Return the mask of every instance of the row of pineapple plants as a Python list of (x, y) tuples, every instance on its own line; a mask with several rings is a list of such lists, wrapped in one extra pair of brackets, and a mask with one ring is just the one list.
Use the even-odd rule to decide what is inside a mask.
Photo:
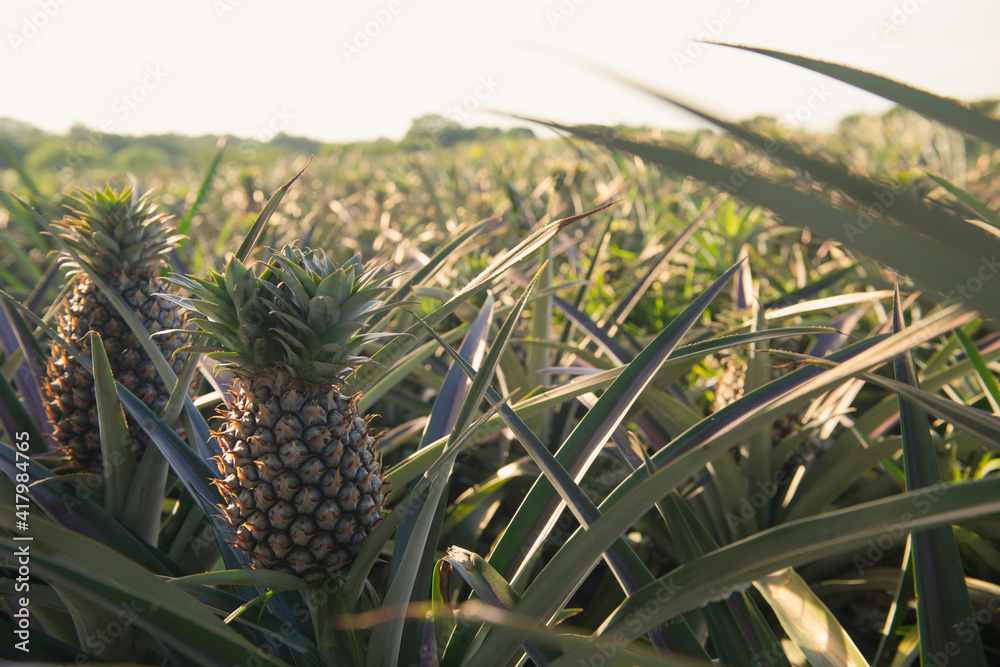
[[(87, 453), (82, 463), (102, 476), (102, 507), (90, 502), (67, 517), (56, 500), (74, 480), (31, 465), (41, 510), (53, 518), (41, 579), (55, 592), (49, 659), (65, 659), (94, 647), (73, 596), (85, 591), (113, 609), (130, 596), (160, 611), (134, 620), (141, 635), (116, 644), (121, 659), (209, 664), (267, 660), (297, 664), (505, 663), (524, 651), (537, 664), (581, 659), (621, 664), (667, 664), (680, 653), (738, 664), (785, 664), (803, 651), (814, 662), (827, 652), (837, 664), (867, 664), (844, 629), (822, 640), (810, 629), (841, 626), (790, 567), (820, 561), (829, 577), (846, 553), (876, 539), (914, 505), (930, 508), (890, 537), (898, 544), (907, 532), (988, 515), (990, 481), (895, 495), (913, 466), (882, 424), (895, 413), (885, 397), (858, 420), (844, 420), (866, 380), (945, 416), (943, 433), (963, 475), (988, 477), (992, 468), (981, 447), (996, 443), (996, 417), (906, 386), (905, 363), (895, 383), (866, 371), (941, 338), (924, 383), (988, 382), (996, 345), (969, 313), (950, 306), (925, 314), (919, 301), (891, 302), (881, 290), (831, 301), (814, 298), (862, 269), (849, 253), (833, 251), (815, 279), (766, 296), (752, 292), (780, 282), (758, 278), (773, 269), (769, 246), (782, 230), (752, 231), (741, 248), (748, 258), (671, 310), (654, 338), (637, 341), (621, 328), (638, 298), (645, 297), (686, 243), (662, 247), (633, 291), (601, 315), (590, 315), (560, 298), (549, 258), (571, 253), (568, 237), (588, 219), (542, 223), (513, 250), (491, 261), (459, 258), (471, 243), (497, 227), (489, 221), (462, 228), (413, 274), (384, 282), (355, 261), (339, 267), (321, 254), (288, 248), (247, 258), (288, 187), (272, 197), (224, 272), (173, 280), (189, 294), (162, 301), (158, 309), (192, 306), (202, 338), (187, 351), (208, 353), (229, 364), (236, 375), (216, 377), (219, 392), (198, 398), (203, 412), (225, 395), (225, 417), (214, 438), (187, 392), (195, 362), (174, 368), (140, 336), (108, 346), (108, 373), (101, 381), (100, 349), (78, 345), (90, 330), (109, 337), (179, 328), (131, 318), (127, 297), (85, 301), (85, 329), (73, 329), (70, 316), (52, 338), (78, 344), (76, 355), (59, 342), (48, 373), (74, 428), (86, 419), (88, 437), (62, 451)], [(165, 244), (129, 278), (120, 264), (103, 274), (110, 247), (130, 256), (124, 234), (153, 218), (141, 197), (107, 191), (88, 200), (119, 207), (107, 221), (84, 202), (62, 228), (79, 287), (90, 280), (105, 297), (120, 283), (146, 284), (170, 234), (157, 219), (155, 241)], [(707, 354), (750, 348), (745, 394), (711, 414), (682, 381)], [(404, 444), (414, 425), (403, 423), (377, 441), (362, 413), (381, 404), (414, 405), (407, 385), (431, 381), (439, 387), (416, 451)], [(891, 655), (935, 654), (925, 608), (918, 607), (920, 632), (908, 629), (908, 559), (900, 565), (899, 601), (873, 665)], [(146, 408), (110, 362), (138, 344), (174, 391)], [(830, 367), (805, 365), (768, 383), (771, 360), (761, 344), (790, 335), (815, 335)], [(769, 295), (782, 304), (746, 318), (733, 311), (706, 320), (708, 307), (734, 274), (739, 306)], [(742, 229), (728, 202), (706, 200), (683, 242), (712, 243), (697, 228), (730, 218), (727, 234)], [(830, 308), (847, 305), (839, 328), (870, 319), (894, 328), (894, 336), (872, 332), (850, 346), (828, 329)], [(140, 452), (144, 430), (166, 461), (143, 455), (132, 479), (97, 453)], [(111, 374), (130, 417), (128, 426), (99, 424)], [(988, 580), (964, 580), (952, 565), (942, 583), (989, 608)], [(990, 563), (990, 523), (966, 523), (980, 563)], [(366, 365), (356, 346), (372, 347), (390, 323), (400, 334)], [(597, 255), (574, 259), (586, 284), (600, 283)], [(11, 299), (7, 311), (30, 359), (29, 329)], [(768, 317), (806, 317), (806, 327), (766, 331)], [(156, 511), (137, 518), (122, 499), (153, 498)], [(869, 458), (856, 461), (857, 434), (880, 439)], [(821, 611), (812, 618), (794, 617), (794, 601), (806, 598)], [(123, 525), (164, 550), (151, 554), (114, 525)], [(622, 148), (663, 160), (668, 153), (619, 139)], [(857, 478), (877, 473), (880, 481), (858, 498), (852, 490)], [(575, 589), (586, 591), (578, 616), (562, 621)], [(122, 599), (108, 588), (107, 563), (120, 569)], [(797, 469), (783, 467), (806, 442), (814, 442)], [(759, 508), (757, 488), (769, 482), (778, 490)], [(531, 332), (519, 355), (510, 338), (520, 328)], [(512, 458), (509, 439), (516, 438), (530, 458)], [(215, 617), (224, 618), (263, 653), (225, 629)], [(126, 557), (73, 535), (67, 528), (114, 547)], [(81, 411), (75, 403), (96, 385), (95, 400)], [(476, 548), (444, 550), (447, 535)], [(387, 309), (412, 294), (421, 300), (400, 311)], [(759, 605), (768, 605), (782, 623), (768, 625)], [(381, 467), (378, 448), (394, 453), (393, 466)], [(72, 233), (86, 225), (107, 227), (101, 235)], [(151, 340), (176, 340), (193, 332), (169, 331)], [(109, 304), (121, 317), (105, 335)], [(786, 416), (794, 424), (786, 434), (771, 425)], [(621, 528), (642, 519), (641, 539)], [(903, 304), (917, 321), (903, 331)], [(442, 381), (427, 369), (451, 363)], [(929, 613), (962, 611), (961, 600)], [(183, 414), (185, 444), (172, 427)], [(383, 487), (393, 492), (382, 522)], [(489, 607), (467, 602), (470, 587)], [(965, 658), (985, 649), (965, 641)], [(75, 633), (65, 628), (66, 613), (78, 621)], [(447, 346), (465, 337), (458, 357)], [(710, 335), (741, 325), (729, 338)], [(183, 597), (148, 573), (164, 576)], [(518, 323), (530, 298), (529, 323)], [(589, 410), (574, 417), (578, 397)], [(476, 419), (483, 398), (492, 408)], [(543, 378), (579, 376), (559, 384)], [(505, 285), (528, 285), (520, 294)]]

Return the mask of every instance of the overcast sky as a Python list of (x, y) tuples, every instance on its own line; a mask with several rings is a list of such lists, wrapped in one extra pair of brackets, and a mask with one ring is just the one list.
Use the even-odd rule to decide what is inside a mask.
[(1000, 95), (1000, 2), (920, 0), (814, 2), (790, 0), (713, 0), (695, 3), (658, 0), (511, 0), (485, 3), (466, 0), (393, 0), (356, 1), (172, 0), (168, 2), (108, 0), (3, 0), (0, 12), (2, 87), (0, 91), (0, 114), (60, 132), (77, 122), (112, 133), (223, 133), (266, 139), (276, 131), (334, 141), (402, 136), (415, 116), (433, 112), (471, 124), (504, 125), (510, 122), (481, 110), (487, 108), (568, 122), (643, 124), (668, 128), (692, 128), (692, 119), (588, 70), (582, 61), (597, 63), (735, 120), (763, 113), (826, 128), (848, 112), (886, 110), (886, 101), (765, 57), (690, 41), (699, 37), (788, 51), (865, 68), (941, 94), (972, 100)]

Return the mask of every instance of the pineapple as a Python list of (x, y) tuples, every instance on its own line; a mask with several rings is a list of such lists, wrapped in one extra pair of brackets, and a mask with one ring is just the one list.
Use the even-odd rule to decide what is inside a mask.
[[(109, 186), (103, 192), (83, 193), (73, 201), (79, 208), (70, 208), (70, 214), (54, 224), (62, 238), (123, 298), (149, 333), (172, 329), (176, 332), (153, 339), (177, 373), (183, 360), (172, 353), (190, 343), (190, 336), (184, 332), (185, 311), (158, 294), (166, 291), (167, 285), (156, 273), (165, 264), (164, 255), (176, 246), (179, 237), (169, 236), (173, 229), (149, 196), (137, 196), (130, 186), (118, 191)], [(58, 259), (76, 281), (58, 325), (59, 334), (89, 359), (91, 349), (84, 341), (91, 330), (101, 334), (114, 377), (154, 411), (161, 414), (171, 394), (130, 329), (98, 287), (67, 252)], [(53, 343), (43, 386), (54, 439), (73, 463), (96, 473), (102, 470), (100, 437), (92, 376), (61, 348)], [(150, 441), (137, 424), (129, 423), (132, 449), (138, 459)]]
[(368, 359), (354, 355), (360, 346), (388, 335), (363, 333), (368, 319), (391, 309), (379, 300), (390, 278), (376, 279), (374, 271), (365, 271), (358, 256), (339, 268), (321, 251), (306, 252), (288, 245), (265, 263), (248, 268), (234, 258), (221, 274), (210, 271), (207, 279), (183, 278), (174, 279), (194, 294), (188, 305), (199, 314), (191, 319), (214, 343), (195, 349), (226, 363), (235, 374), (235, 387), (224, 410), (224, 425), (216, 433), (222, 453), (214, 458), (222, 478), (215, 481), (225, 501), (224, 512), (237, 544), (255, 567), (292, 573), (313, 584), (332, 578), (357, 555), (365, 538), (380, 520), (384, 503), (382, 465), (367, 421), (357, 412), (358, 395), (349, 397), (341, 393), (344, 374)]

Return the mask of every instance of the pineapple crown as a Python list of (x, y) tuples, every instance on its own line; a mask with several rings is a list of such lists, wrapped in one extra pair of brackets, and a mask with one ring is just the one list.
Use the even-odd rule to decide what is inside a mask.
[[(104, 191), (97, 189), (91, 193), (81, 191), (73, 200), (78, 207), (67, 206), (72, 213), (52, 224), (60, 231), (59, 236), (99, 273), (104, 276), (115, 274), (137, 275), (153, 273), (165, 263), (164, 255), (177, 246), (183, 236), (169, 236), (174, 228), (167, 223), (171, 216), (157, 211), (157, 205), (148, 192), (140, 197), (130, 185), (118, 191), (108, 184)], [(67, 252), (61, 252), (60, 263), (69, 268), (72, 275), (83, 272), (79, 262)]]
[(385, 333), (364, 333), (370, 319), (394, 308), (379, 299), (389, 289), (388, 283), (394, 276), (377, 277), (378, 267), (365, 269), (358, 255), (338, 267), (320, 250), (304, 251), (290, 244), (273, 253), (269, 261), (248, 267), (236, 258), (231, 259), (222, 274), (209, 270), (207, 278), (173, 277), (171, 281), (192, 291), (192, 298), (181, 300), (182, 305), (198, 313), (192, 320), (215, 344), (188, 349), (204, 352), (234, 368), (256, 372), (264, 368), (282, 367), (296, 378), (319, 383), (338, 383), (342, 372), (370, 360), (355, 353), (364, 345), (394, 335)]

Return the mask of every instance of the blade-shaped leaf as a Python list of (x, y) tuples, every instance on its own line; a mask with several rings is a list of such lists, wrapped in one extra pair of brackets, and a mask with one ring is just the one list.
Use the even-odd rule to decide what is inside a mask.
[(98, 414), (104, 475), (106, 481), (105, 496), (105, 507), (110, 514), (120, 520), (124, 511), (130, 485), (135, 473), (135, 460), (132, 452), (131, 439), (118, 396), (115, 383), (110, 366), (100, 335), (96, 332), (91, 332), (90, 337), (91, 357), (93, 361), (95, 400)]
[[(932, 488), (867, 503), (771, 528), (710, 553), (675, 570), (626, 600), (599, 630), (599, 636), (634, 638), (648, 629), (713, 600), (727, 598), (733, 591), (745, 589), (751, 581), (788, 566), (792, 567), (835, 554), (849, 554), (864, 547), (872, 539), (900, 541), (910, 531), (922, 530), (1000, 511), (1000, 479), (985, 480)], [(547, 566), (564, 570), (569, 563), (594, 561), (620, 530), (619, 526), (630, 523), (638, 507), (634, 502), (617, 502), (587, 532), (577, 531)], [(504, 631), (491, 633), (482, 647), (492, 655), (510, 655), (519, 637)], [(515, 610), (522, 614), (535, 615), (538, 603), (557, 592), (528, 588)], [(584, 654), (572, 652), (552, 665), (575, 665)], [(658, 497), (654, 477), (649, 480), (650, 492), (641, 504), (644, 508)], [(898, 532), (888, 533), (886, 526), (901, 527)]]
[[(475, 593), (489, 605), (510, 611), (521, 597), (498, 572), (489, 566), (488, 562), (472, 552), (462, 548), (451, 546), (443, 560), (451, 565), (454, 571), (457, 571)], [(538, 665), (545, 665), (560, 654), (550, 648), (540, 649), (532, 642), (528, 642), (526, 647), (528, 655)]]
[[(506, 424), (513, 430), (542, 472), (544, 477), (550, 480), (562, 502), (570, 509), (584, 527), (589, 526), (600, 514), (593, 503), (552, 453), (548, 451), (529, 428), (497, 394), (483, 382), (484, 374), (478, 374), (446, 343), (439, 338), (439, 342), (470, 377), (475, 377), (475, 383), (484, 387), (486, 395), (499, 411)], [(626, 594), (653, 580), (652, 575), (639, 557), (623, 539), (618, 539), (605, 555), (610, 567)], [(694, 655), (706, 655), (687, 623), (680, 623), (662, 630), (658, 628), (650, 633), (654, 646), (663, 651), (675, 650)], [(432, 329), (430, 333), (436, 337)]]
[[(842, 210), (792, 188), (757, 176), (734, 172), (732, 167), (720, 165), (682, 150), (607, 136), (598, 129), (586, 127), (573, 127), (544, 121), (547, 126), (629, 153), (669, 169), (692, 176), (706, 183), (731, 187), (734, 195), (769, 209), (789, 223), (805, 227), (824, 237), (845, 243), (909, 276), (922, 288), (937, 291), (949, 302), (966, 303), (991, 319), (1000, 319), (1000, 288), (989, 282), (976, 292), (965, 288), (980, 266), (990, 270), (995, 262), (992, 258), (978, 253), (981, 249), (972, 244), (955, 252), (941, 252), (939, 239), (930, 237), (862, 212)], [(739, 174), (738, 185), (729, 185), (734, 173)], [(928, 264), (925, 257), (935, 257), (933, 265)], [(971, 266), (968, 256), (976, 258)]]
[(266, 224), (275, 211), (290, 187), (304, 172), (309, 167), (308, 162), (305, 167), (273, 193), (264, 207), (258, 215), (250, 229), (245, 236), (234, 257), (244, 263), (256, 244)]
[[(615, 202), (610, 202), (601, 206), (581, 214), (553, 222), (533, 232), (516, 246), (504, 254), (449, 300), (424, 319), (429, 326), (433, 328), (466, 301), (491, 285), (493, 281), (513, 266), (531, 255), (568, 226), (581, 219), (610, 207)], [(387, 367), (392, 367), (394, 363), (422, 340), (423, 326), (416, 323), (406, 331), (407, 336), (401, 336), (393, 340), (373, 356), (373, 360)], [(359, 369), (355, 375), (351, 384), (352, 388), (362, 392), (375, 381), (378, 371), (370, 364)]]
[[(449, 369), (436, 398), (420, 444), (421, 449), (444, 436), (453, 439), (466, 428), (474, 410), (482, 400), (469, 400), (470, 381), (454, 363)], [(495, 310), (495, 299), (489, 292), (487, 297), (462, 344), (461, 355), (478, 367), (486, 352), (486, 343)], [(424, 599), (424, 592), (428, 587), (435, 561), (433, 555), (437, 545), (443, 520), (443, 507), (433, 508), (434, 518), (427, 532), (422, 565), (417, 572), (410, 598), (415, 601)], [(390, 580), (394, 576), (403, 560), (403, 555), (409, 547), (415, 524), (410, 521), (403, 521), (397, 534), (391, 563)], [(419, 515), (425, 505), (419, 497), (406, 511), (412, 517)], [(453, 473), (449, 467), (442, 472), (442, 477), (446, 479)], [(412, 624), (408, 643), (413, 644), (415, 628)], [(445, 503), (448, 483), (440, 502)], [(406, 653), (415, 652), (415, 648), (410, 646)], [(469, 403), (475, 403), (470, 410)]]
[(814, 667), (869, 667), (868, 663), (849, 635), (822, 601), (814, 594), (809, 586), (790, 566), (755, 580), (754, 585), (777, 616), (783, 629), (805, 655)]
[(979, 138), (996, 146), (1000, 146), (1000, 122), (982, 114), (957, 101), (920, 90), (883, 76), (837, 64), (767, 49), (720, 43), (719, 45), (761, 54), (821, 73), (849, 84), (869, 91), (933, 119)]
[[(116, 612), (124, 610), (133, 624), (191, 660), (192, 664), (228, 666), (235, 660), (254, 660), (259, 664), (278, 665), (282, 663), (263, 653), (186, 594), (104, 546), (36, 517), (31, 524), (32, 541), (30, 546), (32, 571), (39, 576), (89, 598), (92, 603)], [(18, 544), (7, 538), (0, 538), (0, 550), (12, 558)], [(13, 507), (3, 502), (1, 524), (12, 528)]]
[[(635, 473), (623, 482), (600, 506), (604, 516), (594, 523), (583, 539), (578, 531), (560, 550), (526, 592), (519, 606), (524, 613), (548, 619), (581, 581), (576, 575), (581, 565), (595, 562), (599, 555), (588, 552), (583, 560), (570, 546), (577, 539), (596, 540), (592, 532), (599, 524), (609, 531), (631, 525), (660, 498), (672, 491), (684, 480), (693, 475), (725, 448), (738, 441), (741, 429), (771, 418), (775, 412), (821, 392), (823, 388), (856, 370), (879, 364), (923, 340), (936, 336), (956, 325), (956, 312), (946, 310), (929, 316), (902, 335), (876, 338), (849, 346), (831, 356), (846, 359), (840, 366), (817, 373), (815, 368), (800, 368), (730, 404), (681, 436), (652, 457), (659, 468), (651, 478)], [(493, 640), (492, 635), (486, 642), (512, 642), (506, 646), (512, 651), (517, 644), (513, 637)], [(613, 511), (619, 518), (618, 522), (608, 523), (608, 511)], [(544, 578), (545, 570), (559, 573), (558, 577)], [(787, 563), (781, 563), (757, 574), (766, 574)], [(600, 542), (606, 549), (608, 533), (604, 533)]]
[[(557, 450), (555, 458), (570, 474), (574, 481), (578, 482), (612, 432), (624, 418), (644, 387), (650, 382), (682, 338), (728, 281), (739, 265), (734, 265), (694, 301), (641, 353), (629, 364), (577, 426), (564, 444)], [(563, 505), (549, 479), (543, 476), (538, 479), (520, 506), (489, 557), (490, 564), (499, 572), (508, 576), (520, 570), (545, 538), (557, 520)]]
[[(958, 657), (961, 664), (976, 667), (986, 667), (982, 641), (978, 633), (972, 633), (968, 638), (963, 630), (967, 619), (974, 618), (958, 546), (950, 526), (942, 526), (930, 530), (915, 532), (912, 537), (912, 552), (922, 663), (931, 664), (940, 654)], [(927, 412), (900, 396), (899, 407), (907, 489), (911, 491), (939, 485), (941, 478)], [(894, 368), (897, 381), (917, 387), (918, 381), (912, 358), (908, 350), (894, 358)], [(893, 332), (898, 333), (904, 330), (903, 317), (897, 290), (893, 312)]]

